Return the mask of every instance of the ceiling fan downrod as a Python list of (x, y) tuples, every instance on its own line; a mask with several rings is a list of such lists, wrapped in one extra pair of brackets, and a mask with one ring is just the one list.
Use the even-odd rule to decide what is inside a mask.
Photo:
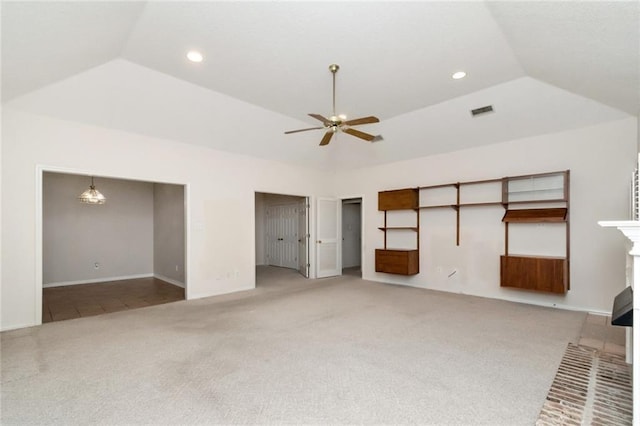
[(340, 67), (336, 64), (332, 64), (328, 67), (331, 72), (333, 77), (333, 111), (332, 118), (337, 118), (335, 104), (336, 106), (335, 98), (337, 97), (335, 96), (336, 90), (336, 74)]

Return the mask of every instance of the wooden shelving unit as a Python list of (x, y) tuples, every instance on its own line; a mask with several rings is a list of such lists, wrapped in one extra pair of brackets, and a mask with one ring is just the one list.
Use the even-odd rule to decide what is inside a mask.
[[(419, 194), (417, 188), (410, 188), (397, 190), (379, 192), (378, 197), (378, 210), (384, 211), (384, 226), (377, 228), (384, 232), (384, 248), (375, 250), (375, 268), (376, 272), (380, 272), (403, 275), (414, 275), (419, 273), (419, 228), (420, 230), (418, 203)], [(415, 244), (416, 249), (409, 249), (387, 248), (387, 234), (394, 231), (408, 231), (415, 232), (416, 239)], [(393, 211), (400, 211), (403, 210), (412, 210), (416, 213), (415, 226), (388, 226), (388, 214), (393, 214)]]
[[(505, 253), (501, 258), (501, 286), (506, 287), (562, 294), (566, 293), (570, 288), (570, 237), (569, 214), (569, 181), (570, 171), (565, 171), (503, 178), (503, 204), (506, 210), (503, 218), (505, 233)], [(533, 223), (563, 223), (565, 230), (565, 257), (556, 256), (509, 254), (509, 225), (526, 224)], [(540, 204), (546, 205), (542, 208), (520, 208)], [(555, 207), (558, 203), (562, 207)]]
[[(419, 274), (420, 210), (451, 208), (456, 212), (456, 245), (460, 245), (461, 209), (494, 206), (501, 206), (506, 210), (503, 218), (505, 233), (505, 253), (500, 260), (500, 286), (564, 294), (570, 287), (569, 270), (570, 258), (569, 207), (569, 170), (564, 171), (443, 184), (379, 192), (378, 209), (384, 212), (384, 226), (378, 228), (384, 233), (384, 249), (376, 249), (376, 272), (382, 272), (406, 275)], [(509, 226), (532, 223), (559, 223), (564, 224), (566, 236), (565, 256), (526, 255), (509, 253)], [(387, 234), (395, 231), (416, 232), (416, 249), (387, 248)], [(389, 226), (387, 220), (388, 213), (395, 210), (412, 210), (416, 212), (415, 226)], [(468, 190), (483, 185), (494, 188), (487, 200), (479, 199), (464, 200), (463, 189)], [(428, 204), (430, 191), (448, 191), (448, 187), (451, 191), (448, 202)]]
[(456, 245), (460, 245), (460, 216), (461, 209), (473, 207), (499, 206), (503, 205), (502, 201), (497, 199), (495, 201), (477, 202), (465, 202), (461, 201), (461, 190), (465, 187), (469, 187), (479, 185), (483, 185), (502, 182), (502, 178), (497, 178), (495, 179), (479, 180), (473, 181), (459, 182), (427, 186), (423, 186), (418, 188), (422, 193), (428, 194), (429, 190), (433, 190), (450, 187), (455, 189), (455, 194), (456, 202), (454, 203), (419, 206), (419, 209), (429, 209), (452, 208), (456, 213)]

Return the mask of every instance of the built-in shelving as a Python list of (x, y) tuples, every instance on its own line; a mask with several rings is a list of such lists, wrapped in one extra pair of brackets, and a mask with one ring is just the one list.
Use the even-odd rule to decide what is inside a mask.
[[(453, 209), (456, 215), (456, 245), (460, 245), (460, 214), (462, 209), (471, 208), (501, 206), (505, 211), (503, 218), (505, 233), (505, 253), (501, 258), (501, 286), (557, 293), (565, 293), (569, 288), (569, 170), (564, 171), (441, 184), (379, 192), (378, 209), (384, 212), (384, 226), (377, 228), (384, 233), (384, 249), (376, 249), (376, 271), (403, 274), (417, 274), (419, 270), (420, 212), (433, 209)], [(564, 224), (566, 236), (566, 256), (535, 256), (509, 253), (509, 224), (554, 223)], [(416, 233), (415, 249), (387, 248), (387, 233), (407, 230)], [(388, 214), (398, 210), (415, 211), (415, 226), (398, 226), (387, 224)]]
[[(419, 187), (421, 199), (425, 204), (419, 206), (419, 210), (425, 210), (447, 208), (453, 209), (456, 213), (456, 245), (460, 245), (460, 213), (461, 209), (473, 207), (502, 206), (503, 204), (501, 199), (499, 189), (496, 190), (492, 200), (482, 201), (465, 201), (462, 192), (464, 188), (470, 188), (474, 186), (489, 185), (493, 184), (497, 185), (502, 182), (502, 178), (496, 178), (492, 179), (468, 181), (424, 186)], [(453, 192), (450, 197), (455, 197), (455, 202), (451, 203), (435, 204), (431, 205), (427, 204), (432, 193), (443, 188), (451, 188)]]
[[(420, 221), (418, 205), (419, 201), (419, 191), (415, 188), (379, 192), (378, 197), (378, 209), (384, 212), (384, 226), (377, 228), (384, 232), (384, 248), (375, 250), (375, 268), (376, 272), (404, 275), (413, 275), (419, 273), (419, 237)], [(415, 244), (415, 249), (409, 249), (391, 248), (387, 247), (388, 232), (405, 231), (415, 232), (416, 237)], [(388, 226), (388, 215), (393, 214), (399, 214), (402, 210), (415, 212), (415, 226)]]
[[(503, 218), (505, 233), (505, 253), (501, 258), (501, 286), (506, 287), (563, 294), (570, 289), (570, 267), (569, 186), (569, 170), (565, 171), (504, 178), (502, 199), (505, 210)], [(533, 224), (556, 223), (564, 224), (566, 256), (562, 257), (554, 256), (513, 254), (509, 252), (509, 225)], [(561, 204), (563, 207), (545, 207), (551, 204)], [(546, 205), (541, 208), (530, 208), (534, 205)]]

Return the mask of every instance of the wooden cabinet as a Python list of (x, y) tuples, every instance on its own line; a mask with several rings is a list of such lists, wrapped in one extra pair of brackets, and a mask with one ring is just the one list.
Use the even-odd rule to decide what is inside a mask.
[[(419, 200), (419, 193), (417, 188), (404, 189), (387, 191), (382, 191), (378, 193), (378, 210), (384, 211), (384, 226), (379, 228), (384, 234), (384, 248), (375, 250), (375, 271), (386, 273), (404, 275), (414, 275), (419, 273), (419, 212), (418, 208)], [(388, 233), (394, 231), (415, 233), (415, 249), (391, 249), (387, 247)], [(401, 210), (411, 210), (415, 211), (415, 221), (409, 226), (405, 225), (401, 226), (390, 226), (388, 215)]]
[(566, 259), (562, 257), (528, 256), (513, 255), (507, 256), (502, 255), (500, 261), (501, 272), (500, 277), (500, 283), (501, 287), (509, 287), (535, 291), (539, 291), (563, 294), (567, 291), (567, 280), (568, 272)]
[(382, 249), (376, 249), (375, 254), (375, 271), (379, 272), (403, 275), (414, 275), (419, 273), (419, 254), (418, 250)]
[(381, 211), (397, 210), (416, 209), (418, 208), (418, 190), (413, 188), (405, 189), (378, 192), (378, 210)]

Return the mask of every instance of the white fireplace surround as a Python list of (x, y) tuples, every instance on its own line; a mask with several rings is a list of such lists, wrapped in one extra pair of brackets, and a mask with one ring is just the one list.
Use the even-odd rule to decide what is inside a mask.
[[(617, 228), (631, 241), (632, 247), (629, 253), (632, 257), (631, 270), (628, 283), (633, 289), (635, 283), (640, 281), (640, 221), (599, 221), (598, 224), (603, 227), (612, 227)], [(632, 327), (631, 330), (627, 330), (626, 355), (627, 362), (630, 362), (636, 366), (640, 366), (640, 327)], [(640, 397), (639, 393), (634, 391), (633, 398), (633, 425), (640, 425)], [(637, 319), (640, 318), (639, 314), (640, 308), (640, 294), (634, 290), (633, 295), (633, 317)], [(640, 368), (633, 367), (633, 390), (637, 389), (640, 384)]]

